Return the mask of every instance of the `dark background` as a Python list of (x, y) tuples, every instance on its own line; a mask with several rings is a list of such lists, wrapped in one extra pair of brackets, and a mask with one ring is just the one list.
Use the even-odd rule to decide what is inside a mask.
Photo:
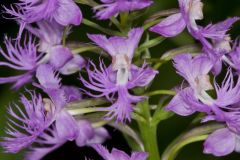
[[(214, 23), (225, 19), (232, 16), (240, 16), (240, 0), (203, 0), (204, 6), (204, 20), (199, 23), (205, 25), (211, 22)], [(194, 117), (184, 117), (174, 116), (174, 117), (166, 121), (160, 123), (158, 132), (159, 146), (161, 152), (173, 139), (188, 127), (189, 123)], [(45, 160), (84, 160), (85, 157), (96, 160), (102, 159), (91, 149), (86, 147), (82, 148), (79, 148), (75, 146), (74, 142), (69, 142), (58, 150), (45, 157)], [(240, 154), (235, 153), (229, 156), (221, 158), (214, 157), (210, 155), (206, 155), (202, 154), (202, 142), (196, 143), (186, 146), (181, 152), (176, 160), (240, 160)], [(180, 84), (182, 79), (176, 74), (172, 66), (171, 62), (160, 67), (159, 74), (153, 84), (153, 89), (168, 89), (173, 87), (178, 84)], [(0, 86), (0, 136), (4, 136), (4, 129), (6, 122), (6, 109), (10, 102), (17, 101), (21, 91), (15, 92), (9, 89), (11, 85), (8, 84)], [(165, 41), (160, 45), (151, 49), (152, 57), (159, 57), (167, 50), (183, 45), (195, 43), (195, 41), (185, 32), (175, 38), (171, 38)], [(126, 151), (129, 153), (130, 150), (121, 134), (118, 131), (108, 127), (107, 128), (113, 137), (104, 144), (110, 148), (115, 147)], [(15, 37), (18, 30), (18, 27), (14, 21), (4, 19), (0, 16), (0, 26), (1, 30), (0, 35), (0, 41), (1, 47), (4, 34), (6, 34), (10, 37)], [(74, 34), (70, 35), (69, 40), (81, 41), (82, 42), (87, 42), (86, 33), (97, 32), (93, 29), (92, 29), (83, 25), (73, 28)], [(155, 0), (155, 4), (148, 10), (149, 14), (159, 10), (174, 8), (177, 8), (177, 0)], [(1, 149), (0, 154), (0, 160), (22, 160), (22, 154), (11, 155), (3, 153)], [(86, 6), (80, 6), (85, 17), (92, 19), (93, 14), (91, 9)], [(234, 39), (240, 34), (240, 24), (236, 23), (230, 33)], [(0, 76), (3, 76), (15, 74), (16, 73), (5, 68), (0, 67)], [(7, 0), (1, 0), (1, 5), (8, 5), (15, 1)], [(153, 97), (150, 103), (156, 103), (160, 97)], [(106, 22), (97, 21), (100, 25), (107, 26)], [(157, 35), (151, 33), (151, 37), (156, 37)], [(71, 79), (67, 81), (71, 84)], [(87, 55), (90, 53), (84, 53)]]

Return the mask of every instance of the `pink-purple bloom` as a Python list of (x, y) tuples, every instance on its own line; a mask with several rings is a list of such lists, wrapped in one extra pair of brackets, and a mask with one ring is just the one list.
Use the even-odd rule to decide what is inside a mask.
[(224, 56), (223, 61), (225, 62), (238, 72), (240, 71), (240, 44), (238, 38), (233, 44), (232, 51), (231, 49), (230, 53)]
[(209, 24), (209, 25), (205, 27), (199, 26), (196, 22), (196, 20), (200, 20), (203, 19), (203, 12), (202, 14), (203, 3), (199, 0), (179, 0), (179, 2), (180, 12), (175, 14), (171, 15), (163, 20), (158, 24), (150, 28), (150, 31), (155, 32), (163, 36), (168, 37), (172, 37), (177, 35), (183, 31), (185, 27), (186, 27), (193, 37), (200, 41), (203, 45), (203, 46), (208, 48), (208, 47), (212, 48), (211, 43), (205, 38), (208, 38), (212, 40), (215, 40), (215, 43), (218, 43), (226, 38), (228, 35), (226, 34), (229, 29), (235, 22), (239, 20), (239, 18), (237, 17), (229, 18), (226, 20), (222, 22), (220, 22), (216, 24)]
[(135, 96), (130, 94), (128, 90), (138, 86), (141, 87), (148, 85), (158, 72), (150, 68), (145, 64), (141, 67), (136, 66), (131, 64), (132, 59), (143, 32), (142, 28), (135, 28), (130, 31), (127, 37), (116, 37), (106, 38), (106, 36), (100, 35), (89, 35), (89, 38), (106, 51), (112, 56), (112, 64), (108, 67), (104, 66), (104, 62), (100, 62), (100, 70), (91, 62), (90, 63), (93, 68), (93, 71), (89, 66), (87, 69), (89, 81), (87, 81), (81, 77), (81, 81), (83, 82), (84, 86), (97, 92), (100, 94), (94, 94), (87, 92), (88, 95), (95, 97), (100, 97), (105, 96), (113, 105), (107, 108), (102, 108), (101, 110), (109, 111), (105, 118), (112, 119), (116, 117), (118, 122), (122, 122), (126, 120), (131, 120), (131, 114), (133, 110), (133, 104), (141, 101), (145, 98), (142, 96)]
[(138, 10), (143, 9), (151, 5), (154, 2), (151, 0), (115, 0), (101, 0), (102, 3), (105, 3), (103, 4), (101, 4), (95, 7), (94, 8), (95, 11), (97, 11), (96, 16), (98, 19), (103, 20), (108, 19), (112, 17), (117, 15), (122, 12), (126, 12)]
[(9, 14), (20, 23), (20, 27), (19, 36), (21, 36), (21, 34), (26, 25), (44, 20), (48, 20), (52, 21), (53, 20), (60, 24), (60, 25), (65, 26), (72, 24), (75, 25), (79, 25), (81, 22), (82, 18), (82, 14), (80, 9), (75, 3), (73, 0), (43, 0), (45, 1), (37, 0), (19, 0), (19, 2), (13, 5), (12, 4), (10, 8), (5, 7), (5, 12)]
[(148, 154), (144, 152), (133, 152), (130, 156), (124, 152), (115, 148), (114, 147), (110, 153), (104, 146), (103, 146), (99, 144), (95, 144), (97, 145), (92, 145), (93, 148), (97, 151), (99, 155), (101, 155), (104, 160), (118, 160), (116, 159), (125, 160), (146, 160), (148, 156)]
[(180, 12), (181, 13), (178, 13), (171, 15), (162, 21), (158, 24), (150, 28), (150, 31), (155, 32), (161, 35), (168, 37), (172, 37), (177, 35), (183, 31), (186, 26), (188, 28), (190, 32), (196, 31), (199, 29), (197, 23), (196, 25), (196, 20), (200, 20), (203, 19), (203, 12), (202, 14), (203, 3), (199, 0), (179, 0)]
[[(46, 131), (45, 133), (40, 135), (39, 138), (34, 142), (36, 142), (41, 145), (32, 145), (29, 149), (25, 157), (26, 160), (40, 160), (45, 156), (51, 152), (55, 150), (67, 142), (67, 140), (60, 137), (59, 138), (59, 134), (57, 131), (55, 126), (54, 125), (50, 128), (46, 129), (47, 133)], [(94, 144), (99, 144), (104, 142), (109, 136), (109, 135), (106, 129), (102, 127), (97, 128), (93, 128), (89, 122), (85, 120), (80, 120), (77, 122), (78, 126), (78, 135), (75, 140), (76, 145), (80, 147), (85, 146), (90, 146)]]
[(203, 19), (203, 12), (202, 14), (203, 3), (199, 0), (179, 0), (180, 12), (175, 14), (171, 15), (163, 20), (158, 24), (150, 28), (150, 31), (157, 33), (165, 37), (172, 37), (180, 34), (186, 27), (190, 33), (193, 37), (201, 42), (203, 46), (204, 52), (208, 54), (212, 61), (215, 65), (212, 72), (216, 75), (220, 73), (221, 69), (221, 60), (222, 56), (231, 50), (230, 42), (231, 40), (227, 32), (235, 22), (240, 19), (237, 17), (229, 18), (224, 21), (220, 22), (216, 24), (210, 24), (205, 27), (200, 26), (195, 21)]
[(77, 88), (70, 87), (61, 85), (58, 75), (49, 64), (39, 65), (36, 74), (39, 82), (36, 86), (43, 89), (49, 96), (49, 98), (43, 98), (39, 95), (30, 92), (31, 98), (30, 100), (24, 96), (20, 99), (24, 107), (25, 111), (21, 110), (19, 106), (15, 105), (17, 110), (15, 111), (10, 106), (9, 112), (10, 116), (9, 122), (9, 126), (7, 131), (8, 137), (5, 137), (1, 145), (5, 148), (6, 152), (15, 153), (23, 149), (31, 146), (30, 150), (25, 159), (33, 159), (37, 160), (40, 159), (48, 153), (57, 148), (67, 141), (71, 141), (76, 140), (77, 145), (81, 146), (85, 145), (89, 145), (93, 143), (100, 143), (104, 141), (104, 139), (108, 137), (107, 131), (103, 128), (93, 129), (89, 122), (83, 120), (79, 121), (75, 120), (71, 114), (64, 108), (67, 103), (81, 99), (81, 94)]
[(39, 21), (35, 24), (37, 24), (37, 27), (34, 27), (34, 26), (30, 24), (26, 25), (26, 29), (31, 33), (37, 37), (39, 38), (39, 45), (38, 50), (42, 52), (49, 52), (53, 46), (55, 46), (61, 44), (63, 34), (64, 30), (64, 27), (56, 22), (57, 21), (50, 21), (44, 20), (46, 21)]
[(85, 66), (85, 60), (79, 55), (73, 55), (70, 49), (66, 47), (61, 44), (64, 30), (64, 27), (60, 25), (54, 21), (41, 21), (37, 22), (37, 27), (33, 27), (32, 25), (28, 25), (26, 26), (27, 30), (39, 38), (39, 44), (38, 51), (46, 53), (44, 57), (42, 58), (41, 63), (48, 63), (50, 64), (62, 74), (67, 75), (77, 72)]
[[(204, 147), (204, 152), (213, 154), (216, 156), (223, 156), (228, 154), (234, 151), (239, 151), (239, 137), (238, 139), (240, 128), (239, 118), (240, 86), (240, 79), (238, 76), (236, 82), (233, 74), (231, 69), (229, 69), (224, 80), (220, 86), (215, 80), (214, 83), (214, 87), (212, 86), (209, 78), (208, 73), (213, 65), (209, 64), (209, 59), (203, 59), (204, 55), (197, 56), (192, 59), (190, 55), (186, 54), (182, 54), (174, 58), (175, 66), (179, 74), (185, 78), (189, 84), (189, 86), (185, 88), (180, 89), (175, 97), (171, 101), (166, 108), (180, 115), (185, 116), (193, 114), (195, 112), (203, 112), (207, 114), (202, 120), (202, 122), (206, 122), (214, 120), (226, 124), (226, 128), (218, 130), (212, 133), (205, 142)], [(215, 89), (217, 95), (215, 99), (210, 96), (206, 91), (211, 89)]]
[(29, 36), (25, 36), (24, 42), (22, 46), (19, 39), (14, 41), (6, 37), (4, 42), (6, 47), (6, 51), (2, 50), (4, 49), (0, 49), (0, 54), (8, 61), (6, 62), (0, 62), (0, 66), (5, 66), (15, 70), (22, 71), (27, 72), (21, 75), (2, 78), (0, 78), (0, 83), (14, 83), (14, 84), (13, 88), (16, 89), (20, 88), (22, 85), (32, 80), (32, 79), (34, 72), (39, 64), (41, 59), (43, 56), (43, 54), (38, 52), (37, 50), (37, 46), (31, 35)]
[(0, 53), (8, 62), (0, 62), (0, 66), (4, 66), (15, 70), (22, 71), (26, 72), (18, 76), (2, 77), (0, 79), (0, 84), (7, 83), (14, 83), (12, 89), (17, 89), (21, 87), (25, 84), (32, 81), (33, 76), (34, 77), (37, 67), (41, 64), (49, 64), (61, 73), (61, 74), (68, 75), (72, 74), (82, 69), (85, 65), (85, 60), (79, 55), (73, 55), (70, 49), (61, 45), (63, 27), (62, 27), (56, 23), (51, 23), (46, 21), (42, 21), (37, 23), (38, 27), (34, 27), (29, 25), (27, 27), (30, 32), (39, 38), (39, 43), (31, 34), (27, 34), (23, 39), (12, 40), (6, 37), (4, 42), (5, 44), (5, 49), (0, 48)]
[[(15, 153), (20, 151), (22, 149), (27, 147), (32, 144), (39, 135), (47, 128), (48, 128), (51, 123), (53, 115), (53, 108), (50, 108), (49, 112), (45, 112), (45, 105), (42, 97), (41, 96), (34, 93), (30, 93), (32, 99), (28, 99), (24, 96), (21, 97), (21, 103), (24, 105), (25, 111), (21, 111), (23, 110), (17, 105), (14, 105), (18, 112), (14, 111), (13, 107), (10, 107), (8, 111), (11, 116), (11, 119), (9, 119), (9, 125), (7, 130), (6, 131), (9, 136), (2, 139), (5, 141), (0, 143), (6, 151), (11, 153)], [(16, 122), (16, 120), (18, 121), (20, 122)], [(25, 131), (20, 131), (23, 130)]]
[(215, 75), (219, 74), (222, 68), (222, 57), (226, 54), (231, 51), (231, 47), (230, 43), (231, 41), (230, 37), (227, 32), (235, 22), (239, 21), (239, 17), (228, 18), (224, 21), (220, 22), (216, 24), (210, 24), (205, 27), (200, 26), (195, 21), (203, 19), (203, 12), (202, 14), (203, 3), (199, 0), (179, 0), (180, 12), (175, 14), (171, 15), (163, 20), (158, 24), (150, 28), (150, 31), (157, 33), (165, 37), (171, 37), (176, 36), (182, 32), (186, 27), (190, 34), (196, 39), (200, 41), (203, 46), (203, 50), (209, 57), (214, 65), (212, 71)]

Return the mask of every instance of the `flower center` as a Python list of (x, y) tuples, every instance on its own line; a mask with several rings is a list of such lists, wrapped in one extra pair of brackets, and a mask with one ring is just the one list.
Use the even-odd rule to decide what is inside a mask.
[(54, 105), (51, 100), (47, 98), (43, 98), (44, 108), (46, 112), (47, 113), (52, 112), (53, 108), (52, 108)]
[(117, 85), (124, 85), (128, 82), (129, 74), (130, 65), (130, 61), (127, 55), (125, 54), (119, 54), (115, 56), (114, 56), (112, 60), (112, 65), (113, 65), (112, 67), (113, 71), (117, 71)]
[(198, 99), (202, 101), (204, 103), (211, 106), (212, 105), (214, 101), (211, 96), (210, 97), (206, 91), (209, 90), (213, 89), (213, 87), (211, 83), (210, 84), (210, 79), (209, 75), (200, 75), (196, 77), (195, 82), (196, 88), (195, 86), (196, 90), (195, 91)]
[(199, 0), (191, 0), (189, 4), (188, 13), (189, 11), (189, 18), (191, 25), (192, 28), (196, 30), (198, 30), (198, 27), (195, 21), (195, 20), (199, 20), (203, 19), (203, 13), (202, 11), (203, 7), (203, 3)]
[(210, 79), (209, 75), (200, 75), (196, 77), (195, 81), (197, 90), (199, 91), (204, 90), (204, 91), (213, 89), (213, 87), (211, 83), (210, 84)]

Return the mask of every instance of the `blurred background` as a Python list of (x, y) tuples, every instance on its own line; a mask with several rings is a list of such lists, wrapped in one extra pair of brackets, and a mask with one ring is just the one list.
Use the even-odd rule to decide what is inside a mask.
[[(215, 23), (223, 20), (229, 17), (236, 16), (240, 16), (240, 0), (202, 0), (204, 4), (204, 20), (198, 23), (205, 25), (209, 23)], [(195, 117), (193, 116), (187, 117), (174, 116), (170, 119), (159, 124), (158, 134), (159, 146), (160, 152), (175, 138), (183, 131), (187, 129), (191, 120)], [(44, 158), (44, 160), (84, 160), (85, 157), (96, 160), (102, 160), (92, 149), (86, 147), (82, 148), (79, 148), (75, 146), (74, 142), (65, 144), (65, 145)], [(218, 158), (208, 155), (201, 154), (203, 149), (202, 142), (186, 145), (179, 155), (176, 160), (239, 160), (240, 154), (234, 153), (229, 156)], [(14, 101), (18, 101), (18, 98), (24, 90), (24, 88), (17, 92), (10, 90), (11, 85), (7, 84), (0, 86), (0, 137), (4, 136), (4, 130), (6, 123), (6, 116), (7, 118), (6, 107)], [(155, 80), (152, 88), (156, 89), (168, 89), (180, 84), (182, 80), (175, 72), (170, 61), (159, 69), (159, 74)], [(166, 40), (158, 46), (150, 49), (152, 57), (159, 57), (166, 51), (183, 45), (197, 43), (185, 32), (176, 37)], [(1, 30), (0, 35), (0, 41), (1, 47), (3, 41), (4, 35), (15, 38), (18, 30), (18, 26), (14, 21), (5, 19), (1, 15), (0, 20), (0, 26)], [(122, 135), (117, 130), (107, 127), (112, 136), (105, 144), (110, 148), (114, 147), (130, 152), (130, 150)], [(67, 40), (85, 42), (89, 42), (86, 36), (86, 33), (96, 33), (95, 30), (80, 24), (79, 28), (74, 26), (73, 30), (74, 34), (71, 34)], [(157, 11), (174, 8), (178, 8), (177, 0), (155, 0), (155, 3), (147, 11), (149, 15)], [(91, 8), (87, 6), (79, 6), (82, 10), (84, 17), (94, 20), (100, 25), (107, 26), (107, 23), (95, 20)], [(23, 153), (15, 154), (15, 155), (3, 153), (2, 148), (0, 150), (0, 160), (22, 160)], [(238, 21), (234, 26), (230, 33), (233, 38), (237, 38), (240, 33), (240, 24)], [(16, 74), (15, 72), (0, 66), (0, 77)], [(8, 5), (15, 2), (11, 0), (1, 0), (1, 5)], [(151, 99), (151, 103), (157, 103), (161, 97), (156, 96)], [(77, 83), (75, 79), (73, 82), (71, 76), (66, 83)], [(157, 34), (150, 34), (151, 37), (157, 37)], [(88, 57), (92, 53), (84, 53)], [(26, 86), (26, 88), (30, 87), (32, 86)]]

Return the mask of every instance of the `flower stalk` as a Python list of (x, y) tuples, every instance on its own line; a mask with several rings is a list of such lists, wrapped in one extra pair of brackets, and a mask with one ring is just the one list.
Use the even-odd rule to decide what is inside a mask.
[(152, 119), (150, 111), (150, 108), (147, 100), (138, 104), (139, 110), (140, 113), (145, 117), (146, 121), (145, 123), (138, 121), (138, 125), (140, 132), (140, 134), (144, 144), (144, 147), (145, 151), (149, 153), (149, 155), (148, 160), (161, 160), (158, 148), (157, 131), (157, 125), (152, 123)]
[(188, 144), (196, 142), (205, 140), (208, 136), (209, 133), (211, 133), (216, 130), (225, 126), (221, 124), (208, 124), (199, 127), (193, 128), (193, 129), (182, 134), (177, 138), (167, 147), (162, 156), (162, 160), (174, 160), (181, 149)]

